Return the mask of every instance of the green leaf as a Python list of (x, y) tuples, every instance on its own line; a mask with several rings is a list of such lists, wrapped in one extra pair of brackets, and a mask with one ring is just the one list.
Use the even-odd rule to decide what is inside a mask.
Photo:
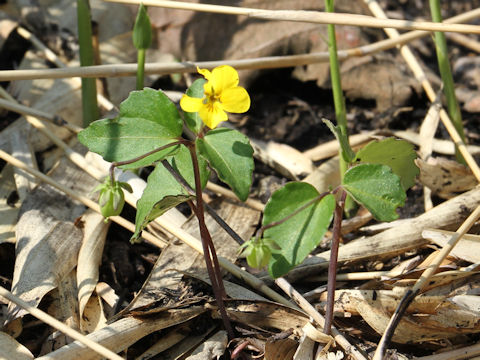
[[(120, 115), (115, 119), (105, 119), (94, 122), (87, 128), (79, 133), (79, 141), (92, 151), (102, 155), (104, 159), (111, 162), (131, 160), (148, 152), (178, 140), (182, 133), (182, 121), (176, 107), (161, 91), (145, 88), (144, 90), (131, 92), (129, 96), (120, 106)], [(122, 168), (136, 168), (149, 165), (174, 153), (179, 147), (173, 147), (158, 152), (132, 164), (122, 166)]]
[[(273, 240), (281, 248), (272, 253), (268, 268), (272, 277), (276, 278), (283, 275), (302, 262), (306, 257), (321, 241), (332, 219), (334, 210), (336, 205), (334, 195), (328, 194), (319, 201), (312, 204), (282, 223), (267, 229), (264, 233), (264, 237)], [(271, 223), (279, 221), (292, 214), (297, 210), (320, 195), (318, 191), (309, 184), (301, 182), (291, 182), (275, 192), (266, 205), (262, 225), (264, 226)]]
[(404, 205), (406, 197), (404, 189), (402, 188), (400, 179), (388, 166), (379, 164), (361, 164), (349, 169), (345, 174), (342, 185), (347, 192), (358, 202), (366, 207), (372, 214), (377, 219), (381, 221), (392, 221), (398, 218), (398, 214), (395, 211), (397, 207)]
[(343, 134), (339, 126), (335, 126), (330, 120), (326, 119), (322, 119), (323, 121), (335, 136), (340, 145), (341, 149), (341, 155), (345, 162), (351, 163), (355, 157), (355, 153), (352, 149), (349, 144), (348, 136), (347, 134)]
[(125, 117), (130, 118), (140, 118), (154, 122), (162, 127), (162, 136), (172, 138), (178, 138), (182, 133), (183, 127), (183, 123), (176, 106), (162, 91), (158, 91), (150, 88), (145, 88), (140, 91), (132, 91), (129, 95), (127, 99), (120, 104), (120, 109), (119, 118)]
[(252, 181), (252, 174), (254, 166), (253, 157), (253, 150), (247, 137), (234, 129), (218, 128), (208, 132), (203, 139), (197, 138), (197, 145), (200, 153), (209, 163), (215, 170), (222, 181), (229, 185), (236, 195), (243, 201), (247, 199)]
[(388, 165), (396, 175), (400, 176), (403, 189), (406, 190), (415, 184), (415, 177), (419, 174), (419, 170), (414, 161), (417, 156), (413, 145), (406, 141), (393, 138), (389, 138), (379, 141), (372, 141), (357, 153), (355, 160), (364, 163), (379, 164)]
[[(203, 122), (199, 116), (197, 112), (192, 113), (188, 112), (184, 112), (184, 119), (189, 129), (196, 134), (200, 132), (203, 126)], [(204, 79), (196, 79), (192, 84), (186, 92), (186, 95), (196, 98), (204, 98), (204, 85), (207, 81)]]
[(137, 240), (140, 235), (142, 230), (153, 220), (171, 208), (181, 203), (193, 198), (193, 196), (189, 195), (186, 191), (160, 163), (149, 176), (147, 181), (147, 185), (141, 197), (137, 203), (137, 209), (135, 225), (135, 232), (132, 237), (132, 241)]
[[(190, 152), (186, 146), (181, 145), (179, 151), (173, 156), (172, 161), (172, 166), (187, 182), (195, 190), (195, 183), (193, 167), (192, 161), (191, 157)], [(197, 149), (197, 157), (199, 165), (200, 179), (201, 179), (202, 189), (206, 186), (210, 175), (210, 171), (208, 169), (208, 164), (206, 160), (199, 154)]]
[(136, 49), (138, 50), (142, 49), (146, 49), (150, 47), (152, 40), (152, 32), (150, 20), (147, 12), (145, 7), (141, 2), (139, 8), (134, 26), (133, 33), (133, 43)]
[[(163, 136), (163, 127), (157, 123), (139, 118), (121, 118), (117, 120), (113, 119), (104, 119), (93, 122), (89, 127), (81, 131), (78, 136), (80, 142), (86, 146), (92, 151), (99, 154), (107, 161), (112, 162), (131, 160), (148, 152), (178, 140)], [(149, 165), (170, 155), (178, 149), (178, 146), (174, 146), (156, 153), (132, 164), (123, 166), (123, 168), (134, 168)]]

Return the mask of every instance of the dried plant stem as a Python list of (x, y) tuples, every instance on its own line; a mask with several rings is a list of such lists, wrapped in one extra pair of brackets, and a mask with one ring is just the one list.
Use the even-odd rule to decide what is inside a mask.
[[(325, 327), (325, 320), (323, 316), (284, 278), (279, 278), (275, 280), (276, 284), (299, 305), (308, 315), (312, 317), (315, 322), (321, 327)], [(351, 355), (353, 359), (358, 360), (367, 360), (357, 348), (350, 344), (343, 334), (337, 329), (335, 327), (331, 327), (331, 333), (337, 343), (344, 349), (347, 354)]]
[(41, 310), (30, 305), (0, 285), (0, 295), (24, 309), (30, 314), (45, 323), (62, 332), (68, 336), (76, 340), (97, 353), (108, 359), (115, 360), (120, 360), (124, 359), (105, 347), (93, 341), (86, 336), (71, 328)]
[(448, 33), (446, 34), (445, 34), (449, 40), (453, 41), (462, 46), (469, 49), (478, 52), (476, 53), (480, 53), (480, 42), (473, 39), (465, 35), (456, 33)]
[[(49, 184), (95, 211), (101, 213), (99, 205), (95, 202), (86, 197), (76, 193), (69, 188), (57, 182), (48, 176), (30, 167), (24, 163), (1, 150), (0, 151), (0, 158), (18, 168), (23, 170)], [(111, 216), (109, 219), (130, 231), (135, 233), (135, 225), (127, 220), (119, 216)], [(166, 243), (156, 237), (145, 231), (141, 234), (144, 239), (161, 248), (165, 247)]]
[(21, 105), (15, 102), (3, 99), (0, 99), (0, 107), (4, 108), (10, 111), (12, 111), (25, 116), (29, 115), (49, 122), (56, 125), (64, 127), (77, 134), (81, 129), (81, 128), (75, 125), (69, 123), (60, 117), (56, 115), (50, 115), (50, 114), (27, 106)]
[[(214, 183), (210, 182), (208, 182), (206, 188), (211, 191), (219, 194), (228, 198), (240, 201), (233, 191), (232, 191)], [(246, 205), (252, 208), (253, 209), (263, 212), (264, 208), (264, 204), (257, 200), (248, 198), (244, 203)]]
[(107, 0), (105, 1), (130, 4), (138, 4), (142, 3), (147, 6), (154, 6), (168, 8), (194, 11), (246, 16), (259, 19), (300, 22), (370, 27), (379, 28), (393, 28), (407, 30), (418, 30), (450, 32), (480, 33), (480, 27), (474, 25), (452, 24), (442, 24), (431, 22), (422, 22), (402, 20), (384, 20), (364, 15), (352, 14), (327, 13), (315, 11), (275, 10), (269, 10), (237, 7), (190, 3), (175, 1), (149, 0)]
[[(297, 66), (330, 61), (328, 52), (319, 52), (319, 53), (285, 56), (276, 56), (237, 60), (228, 60), (188, 63), (151, 63), (145, 65), (145, 74), (165, 75), (175, 73), (195, 73), (197, 66), (210, 69), (226, 63), (240, 70), (249, 69), (277, 68)], [(93, 77), (104, 77), (135, 76), (137, 69), (137, 64), (114, 64), (86, 67), (75, 67), (56, 69), (0, 70), (0, 81), (24, 80), (46, 78)], [(431, 34), (425, 31), (412, 31), (401, 35), (394, 39), (387, 39), (371, 44), (347, 50), (338, 50), (338, 60), (344, 60), (349, 57), (368, 55), (377, 52), (390, 49), (398, 45), (407, 43), (414, 40)], [(445, 20), (443, 23), (462, 22), (467, 22), (480, 16), (480, 8), (479, 8)], [(99, 103), (108, 110), (108, 101), (99, 95)]]

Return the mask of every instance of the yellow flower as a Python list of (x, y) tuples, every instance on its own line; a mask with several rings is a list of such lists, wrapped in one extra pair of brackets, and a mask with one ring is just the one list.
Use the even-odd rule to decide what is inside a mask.
[(242, 113), (247, 111), (250, 106), (250, 98), (246, 90), (242, 87), (238, 86), (239, 81), (238, 72), (232, 67), (227, 65), (223, 65), (213, 69), (211, 72), (206, 69), (197, 69), (200, 74), (204, 76), (207, 81), (204, 85), (204, 98), (194, 98), (184, 94), (180, 101), (180, 105), (183, 110), (187, 112), (198, 112), (201, 119), (210, 129), (216, 128), (220, 122), (228, 120), (228, 116), (226, 112), (235, 113)]

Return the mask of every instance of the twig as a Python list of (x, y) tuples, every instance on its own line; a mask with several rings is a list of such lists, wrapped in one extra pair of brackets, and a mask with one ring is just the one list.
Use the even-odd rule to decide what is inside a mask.
[[(322, 328), (325, 326), (325, 320), (323, 316), (284, 278), (279, 278), (275, 280), (276, 284), (299, 305), (308, 315), (312, 317), (315, 322)], [(341, 332), (333, 326), (331, 328), (331, 333), (337, 343), (344, 349), (346, 353), (351, 355), (354, 359), (359, 360), (367, 360), (360, 352), (355, 346), (351, 345)]]
[[(207, 184), (206, 188), (211, 191), (219, 194), (228, 198), (240, 201), (233, 191), (232, 191), (221, 186), (211, 182), (207, 182)], [(257, 200), (249, 198), (243, 203), (246, 205), (252, 208), (253, 209), (263, 212), (264, 208), (264, 204)]]
[(363, 15), (353, 14), (328, 13), (315, 11), (289, 10), (269, 10), (237, 7), (202, 4), (190, 3), (175, 1), (149, 0), (106, 0), (104, 1), (131, 4), (138, 4), (143, 3), (144, 5), (193, 11), (245, 16), (253, 18), (271, 20), (315, 23), (322, 24), (328, 24), (371, 27), (378, 28), (393, 28), (405, 30), (418, 30), (451, 32), (480, 33), (480, 27), (474, 25), (452, 24), (440, 24), (432, 22), (423, 22), (403, 20), (385, 20)]
[(41, 310), (30, 305), (1, 286), (0, 287), (0, 295), (26, 310), (30, 314), (45, 323), (62, 332), (68, 336), (76, 340), (106, 358), (113, 360), (122, 360), (124, 359), (105, 347), (93, 341), (86, 336), (71, 328)]
[[(0, 150), (0, 158), (13, 165), (27, 172), (61, 191), (95, 211), (101, 213), (99, 205), (95, 202), (86, 197), (76, 193), (69, 188), (57, 182), (48, 176), (30, 167), (24, 163), (8, 154), (2, 150)], [(113, 216), (108, 219), (110, 219), (133, 233), (135, 230), (135, 225), (127, 220), (119, 216)], [(145, 231), (141, 234), (144, 239), (161, 248), (166, 247), (166, 242), (163, 241)]]

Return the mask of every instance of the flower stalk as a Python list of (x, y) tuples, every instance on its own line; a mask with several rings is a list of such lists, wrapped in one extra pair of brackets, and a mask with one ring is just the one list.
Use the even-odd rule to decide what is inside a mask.
[[(455, 93), (455, 87), (450, 64), (448, 58), (448, 52), (445, 34), (442, 32), (435, 32), (434, 35), (435, 45), (439, 69), (443, 83), (443, 89), (446, 99), (448, 113), (453, 123), (455, 128), (463, 141), (466, 142), (460, 108)], [(432, 19), (435, 22), (442, 22), (440, 0), (429, 0)], [(467, 164), (459, 151), (458, 147), (455, 143), (455, 154), (457, 161), (463, 164)]]

